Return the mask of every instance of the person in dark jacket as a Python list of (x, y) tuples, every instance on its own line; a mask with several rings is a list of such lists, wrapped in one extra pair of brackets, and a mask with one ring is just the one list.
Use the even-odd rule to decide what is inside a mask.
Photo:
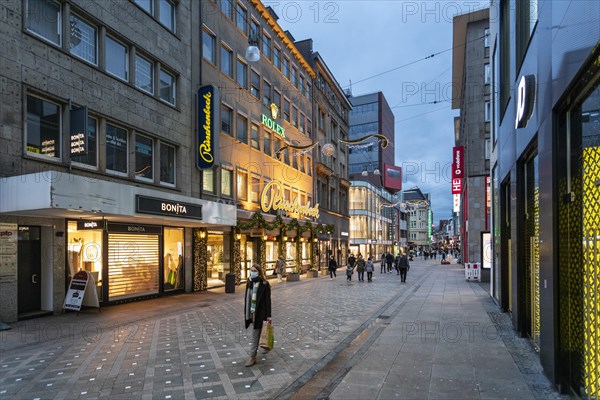
[(257, 264), (253, 264), (250, 271), (250, 279), (248, 279), (245, 292), (245, 303), (244, 307), (245, 319), (245, 326), (247, 330), (251, 323), (253, 325), (250, 357), (246, 363), (246, 367), (250, 367), (256, 363), (256, 357), (261, 333), (264, 321), (271, 321), (271, 290), (270, 285), (265, 276), (261, 266)]
[(394, 259), (393, 255), (389, 252), (388, 252), (385, 258), (386, 258), (387, 267), (387, 271), (390, 272), (392, 271), (392, 267), (394, 260)]
[(347, 260), (347, 264), (351, 265), (352, 268), (353, 266), (353, 269), (356, 263), (356, 259), (352, 252)]
[(401, 279), (401, 282), (406, 282), (407, 272), (410, 267), (408, 260), (406, 255), (401, 253), (399, 261), (399, 271)]
[(338, 267), (338, 265), (333, 255), (330, 258), (328, 266), (328, 270), (330, 274), (330, 280), (334, 279), (333, 278), (333, 277), (337, 277), (336, 275), (336, 271)]

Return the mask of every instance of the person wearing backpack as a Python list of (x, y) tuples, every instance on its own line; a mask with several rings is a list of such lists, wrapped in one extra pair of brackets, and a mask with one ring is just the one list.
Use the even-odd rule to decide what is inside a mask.
[(410, 266), (406, 255), (401, 253), (400, 259), (399, 262), (399, 268), (400, 272), (401, 282), (405, 283), (406, 282), (407, 272), (409, 270)]

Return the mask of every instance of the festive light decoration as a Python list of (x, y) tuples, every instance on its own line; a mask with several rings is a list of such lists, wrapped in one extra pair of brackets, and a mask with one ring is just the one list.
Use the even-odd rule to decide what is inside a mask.
[(335, 152), (335, 148), (332, 143), (328, 143), (324, 145), (323, 146), (321, 150), (322, 154), (327, 157), (332, 157)]

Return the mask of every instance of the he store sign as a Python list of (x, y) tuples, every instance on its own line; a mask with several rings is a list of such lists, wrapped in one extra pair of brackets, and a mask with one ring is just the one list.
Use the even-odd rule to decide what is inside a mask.
[(464, 146), (455, 146), (453, 148), (452, 181), (452, 194), (462, 194), (462, 180), (464, 177)]

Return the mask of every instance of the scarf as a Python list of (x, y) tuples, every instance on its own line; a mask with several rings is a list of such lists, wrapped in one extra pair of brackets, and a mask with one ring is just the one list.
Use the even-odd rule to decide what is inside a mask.
[(260, 278), (258, 278), (256, 282), (251, 281), (250, 285), (249, 290), (246, 291), (246, 310), (245, 314), (246, 320), (254, 319), (254, 314), (256, 310), (257, 297), (257, 293), (259, 285)]

